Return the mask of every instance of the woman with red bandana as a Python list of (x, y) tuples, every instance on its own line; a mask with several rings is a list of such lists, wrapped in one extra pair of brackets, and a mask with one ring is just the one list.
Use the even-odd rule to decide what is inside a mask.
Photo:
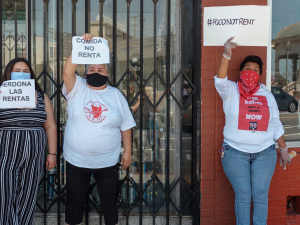
[(232, 37), (224, 44), (224, 52), (215, 81), (216, 88), (223, 101), (223, 108), (226, 119), (224, 130), (224, 142), (220, 151), (223, 169), (233, 188), (235, 193), (235, 203), (236, 225), (250, 225), (250, 217), (251, 201), (253, 201), (253, 225), (267, 225), (268, 201), (268, 196), (269, 186), (275, 169), (277, 158), (277, 153), (275, 147), (275, 141), (277, 141), (280, 149), (280, 164), (286, 165), (291, 159), (283, 137), (284, 131), (282, 124), (280, 121), (278, 107), (274, 97), (264, 84), (258, 83), (259, 78), (262, 73), (262, 61), (260, 57), (256, 56), (247, 56), (240, 65), (240, 81), (236, 83), (227, 79), (227, 72), (233, 49), (238, 45), (232, 41)]

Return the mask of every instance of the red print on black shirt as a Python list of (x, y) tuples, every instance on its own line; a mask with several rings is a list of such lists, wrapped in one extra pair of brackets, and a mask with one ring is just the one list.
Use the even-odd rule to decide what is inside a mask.
[(247, 99), (241, 95), (240, 94), (239, 112), (238, 129), (243, 130), (244, 130), (267, 131), (269, 123), (270, 114), (267, 99), (265, 96), (252, 96), (247, 98)]
[(87, 107), (83, 107), (85, 108), (83, 109), (86, 115), (86, 118), (90, 121), (94, 123), (99, 123), (103, 121), (106, 117), (107, 116), (102, 116), (102, 114), (104, 111), (108, 111), (108, 110), (105, 105), (98, 102), (94, 102), (90, 101), (87, 103)]

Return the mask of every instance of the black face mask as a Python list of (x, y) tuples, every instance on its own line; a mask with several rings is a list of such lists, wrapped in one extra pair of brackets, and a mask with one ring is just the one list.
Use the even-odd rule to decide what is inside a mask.
[(108, 77), (100, 74), (98, 73), (91, 73), (93, 74), (88, 74), (86, 75), (87, 83), (88, 84), (93, 87), (100, 87), (106, 84), (106, 83), (108, 79)]

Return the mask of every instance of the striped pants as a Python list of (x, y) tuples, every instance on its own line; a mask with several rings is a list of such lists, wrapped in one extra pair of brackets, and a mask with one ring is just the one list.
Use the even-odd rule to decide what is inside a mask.
[(44, 129), (38, 130), (0, 130), (0, 209), (0, 225), (32, 225), (35, 210), (37, 191), (40, 178), (44, 163), (45, 154), (46, 136)]

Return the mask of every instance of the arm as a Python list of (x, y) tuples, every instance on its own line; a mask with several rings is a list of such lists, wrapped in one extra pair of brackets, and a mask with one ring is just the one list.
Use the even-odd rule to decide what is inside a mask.
[(283, 134), (281, 137), (277, 139), (278, 144), (280, 148), (285, 149), (286, 147), (286, 145)]
[(140, 104), (140, 101), (139, 98), (135, 105), (131, 107), (132, 112), (134, 112), (134, 114), (137, 110)]
[[(72, 55), (71, 55), (66, 62), (63, 69), (63, 77), (64, 81), (67, 91), (68, 95), (71, 92), (74, 86), (76, 81), (76, 77), (75, 73), (77, 66), (77, 64), (72, 64)], [(94, 36), (91, 34), (85, 34), (81, 36), (83, 37), (83, 39), (88, 41), (92, 39)]]
[(282, 123), (281, 124), (279, 113), (278, 106), (274, 97), (272, 96), (273, 100), (273, 103), (271, 108), (272, 110), (273, 118), (271, 122), (274, 130), (274, 139), (278, 142), (280, 153), (280, 166), (283, 165), (283, 169), (285, 170), (286, 168), (286, 164), (289, 164), (291, 161), (291, 157), (288, 152), (288, 148), (287, 147), (284, 138), (284, 129)]
[(44, 94), (45, 108), (46, 113), (47, 115), (47, 119), (45, 123), (44, 122), (44, 127), (47, 137), (47, 138), (49, 153), (47, 157), (46, 163), (46, 167), (48, 167), (48, 169), (51, 169), (55, 167), (56, 165), (56, 161), (57, 143), (57, 139), (56, 126), (54, 117), (54, 113), (52, 105), (50, 100), (47, 95)]
[(71, 92), (74, 86), (76, 81), (76, 77), (75, 73), (77, 66), (77, 64), (72, 64), (72, 55), (71, 55), (66, 62), (63, 69), (63, 77), (64, 81), (67, 91), (68, 95)]
[(125, 169), (131, 165), (131, 158), (132, 140), (132, 133), (131, 129), (129, 129), (125, 131), (121, 131), (123, 144), (124, 148), (124, 151), (121, 162), (122, 168), (123, 169)]
[(221, 60), (221, 62), (217, 73), (217, 77), (222, 79), (226, 77), (229, 64), (229, 60), (223, 56)]
[(288, 149), (285, 142), (283, 134), (281, 137), (277, 139), (278, 145), (279, 145), (280, 155), (280, 166), (284, 165), (283, 166), (284, 171), (286, 168), (286, 164), (289, 164), (291, 161), (291, 157), (288, 152)]
[(217, 75), (217, 77), (222, 79), (226, 77), (229, 63), (229, 61), (231, 58), (232, 53), (232, 49), (236, 48), (237, 44), (233, 42), (230, 42), (233, 40), (233, 36), (232, 38), (228, 39), (224, 46), (224, 51), (223, 56), (221, 60), (221, 61)]
[[(152, 104), (154, 104), (154, 99), (150, 97), (150, 95), (149, 91), (145, 91), (145, 93), (149, 99)], [(155, 112), (158, 112), (158, 108), (159, 107), (155, 108)]]

